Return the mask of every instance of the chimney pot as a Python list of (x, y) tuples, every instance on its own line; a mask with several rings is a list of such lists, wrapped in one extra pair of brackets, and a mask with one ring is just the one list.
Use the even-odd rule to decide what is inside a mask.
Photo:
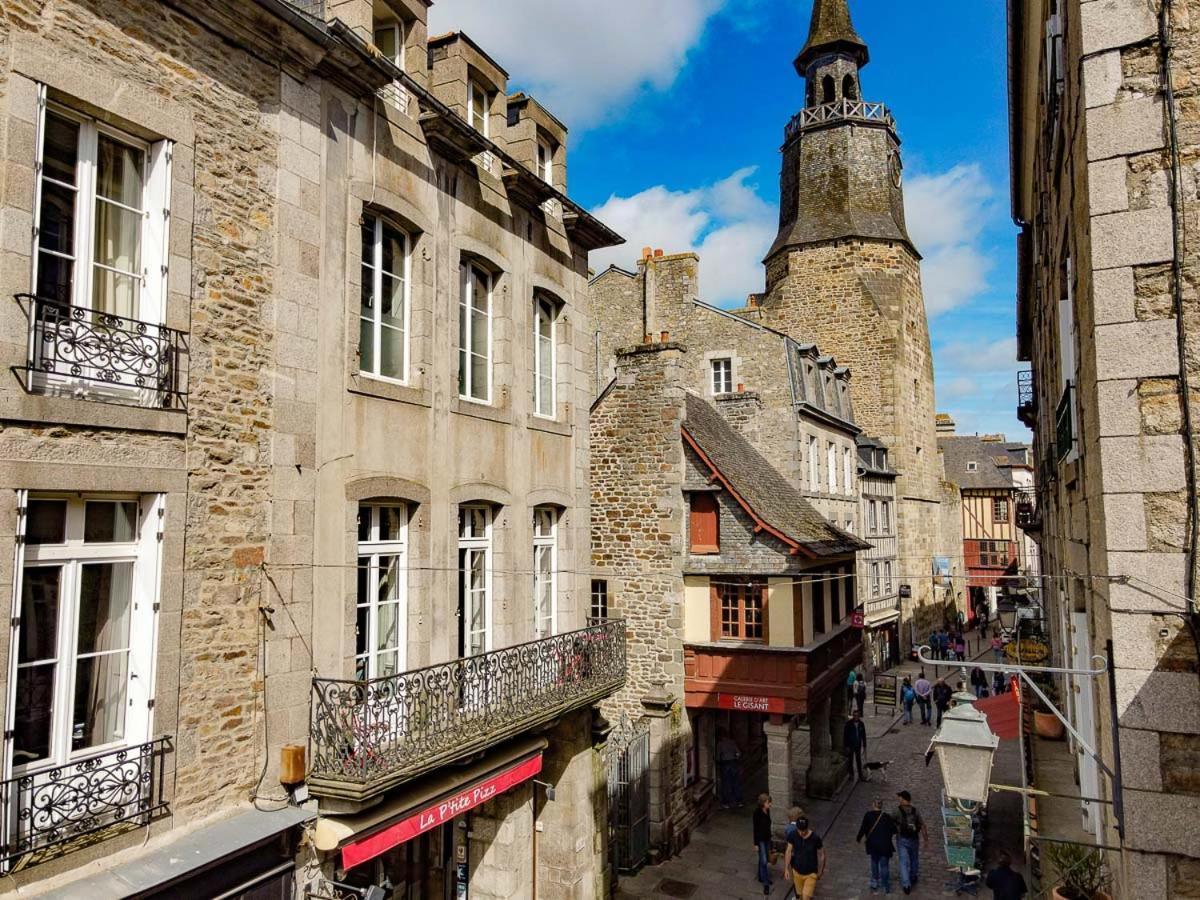
[(738, 393), (744, 393), (745, 391), (745, 385), (742, 383), (738, 383), (737, 388)]
[(650, 258), (652, 254), (652, 248), (648, 246), (644, 246), (642, 250), (642, 259), (645, 260)]
[(650, 344), (652, 341), (652, 335), (648, 333), (643, 336), (643, 344)]
[(661, 331), (660, 336), (661, 342), (666, 343), (669, 339), (669, 331), (663, 330), (665, 331)]
[(663, 249), (654, 249), (654, 258), (661, 258), (664, 254)]

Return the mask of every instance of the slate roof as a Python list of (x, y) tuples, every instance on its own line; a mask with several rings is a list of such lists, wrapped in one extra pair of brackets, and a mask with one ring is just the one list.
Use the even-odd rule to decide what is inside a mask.
[(867, 45), (853, 27), (848, 6), (848, 0), (815, 0), (812, 15), (808, 40), (797, 58), (797, 68), (805, 68), (813, 58), (831, 49), (845, 49), (854, 54), (860, 66), (865, 65), (869, 57)]
[[(1011, 476), (997, 465), (994, 457), (1006, 457), (1002, 444), (982, 440), (976, 436), (947, 436), (938, 438), (938, 445), (944, 456), (946, 478), (963, 489), (982, 489), (1013, 488)], [(976, 471), (968, 471), (967, 462), (976, 462)]]
[(735, 431), (715, 409), (700, 397), (687, 393), (686, 398), (686, 419), (682, 426), (712, 465), (751, 509), (753, 515), (789, 540), (815, 556), (843, 555), (871, 548), (866, 543), (830, 523), (743, 437)]

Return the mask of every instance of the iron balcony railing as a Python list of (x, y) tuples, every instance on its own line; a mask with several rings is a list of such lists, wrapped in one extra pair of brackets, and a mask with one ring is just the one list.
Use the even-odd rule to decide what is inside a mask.
[(31, 864), (86, 845), (129, 828), (145, 827), (168, 810), (164, 794), (164, 763), (170, 740), (164, 737), (136, 746), (118, 749), (49, 770), (21, 774), (0, 783), (0, 803), (3, 807), (2, 842), (0, 846), (0, 866), (7, 872), (14, 860), (31, 855)]
[(1017, 379), (1018, 399), (1017, 414), (1018, 419), (1029, 428), (1035, 428), (1036, 422), (1036, 395), (1032, 369), (1018, 372)]
[(812, 107), (805, 107), (791, 119), (785, 130), (785, 139), (789, 140), (801, 131), (813, 127), (841, 121), (851, 121), (882, 124), (891, 128), (895, 127), (894, 119), (885, 104), (857, 100), (843, 99), (835, 102)]
[(29, 323), (28, 364), (18, 369), (24, 373), (24, 388), (31, 393), (53, 393), (121, 404), (185, 410), (187, 397), (186, 370), (188, 353), (187, 334), (168, 327), (80, 307), (29, 294), (17, 294), (16, 299), (26, 311)]
[(310, 737), (311, 765), (309, 785), (314, 795), (354, 800), (364, 800), (433, 767), (461, 759), (572, 710), (592, 704), (616, 691), (625, 681), (625, 621), (611, 620), (583, 629), (387, 677), (364, 681), (314, 678)]
[(1057, 461), (1061, 463), (1067, 459), (1075, 448), (1075, 433), (1074, 384), (1068, 381), (1057, 408), (1056, 415), (1055, 448)]

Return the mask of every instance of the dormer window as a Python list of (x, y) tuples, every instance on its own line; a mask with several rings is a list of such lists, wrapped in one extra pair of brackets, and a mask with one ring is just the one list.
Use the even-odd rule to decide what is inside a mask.
[(553, 185), (553, 149), (549, 142), (543, 138), (539, 138), (537, 142), (537, 157), (536, 161), (537, 173), (547, 184)]
[(489, 92), (479, 81), (471, 80), (468, 87), (468, 121), (477, 131), (485, 137), (489, 137)]
[(969, 472), (977, 472), (978, 468), (977, 462), (973, 461), (969, 461), (966, 465), (966, 470)]
[(399, 68), (404, 69), (404, 34), (402, 25), (397, 19), (376, 23), (374, 30), (374, 44), (382, 56), (392, 62)]

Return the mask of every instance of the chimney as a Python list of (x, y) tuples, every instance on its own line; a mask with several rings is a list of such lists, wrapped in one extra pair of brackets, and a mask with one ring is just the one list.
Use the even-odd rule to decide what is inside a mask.
[(943, 413), (936, 414), (936, 433), (940, 436), (954, 436), (956, 433), (956, 423), (950, 415)]

